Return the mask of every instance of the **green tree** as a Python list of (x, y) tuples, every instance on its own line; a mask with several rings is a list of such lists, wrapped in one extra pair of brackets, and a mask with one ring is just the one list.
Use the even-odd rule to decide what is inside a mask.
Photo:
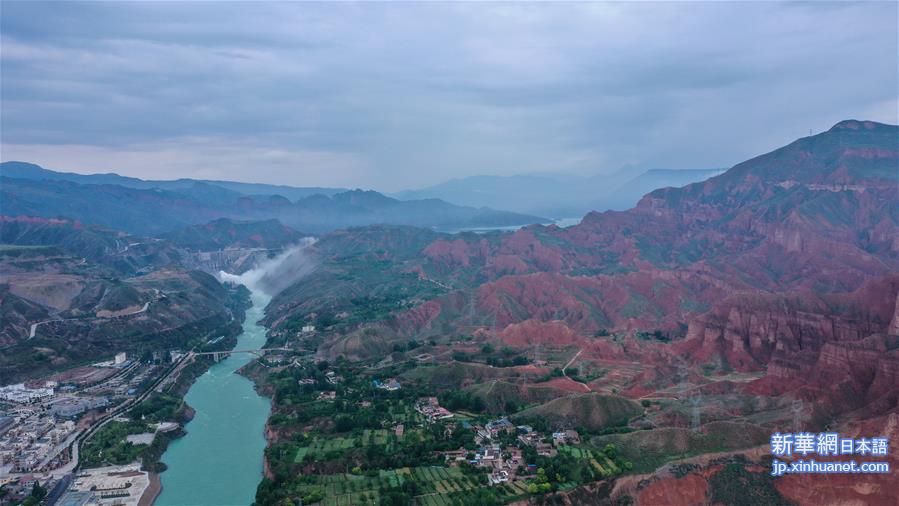
[(615, 458), (617, 454), (617, 449), (615, 445), (611, 443), (609, 443), (604, 447), (603, 451), (606, 455), (608, 457), (611, 459), (615, 459)]
[(35, 499), (36, 503), (40, 503), (47, 495), (48, 491), (38, 482), (36, 481), (32, 489), (31, 493), (31, 497)]

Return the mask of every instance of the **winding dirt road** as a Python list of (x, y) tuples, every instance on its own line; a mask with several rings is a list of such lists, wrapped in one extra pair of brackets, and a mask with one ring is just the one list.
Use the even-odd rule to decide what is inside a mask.
[(582, 386), (586, 392), (591, 392), (592, 390), (587, 384), (577, 381), (573, 379), (567, 375), (567, 368), (571, 366), (574, 361), (580, 356), (583, 350), (579, 348), (579, 350), (565, 365), (562, 369), (562, 375), (575, 383)]

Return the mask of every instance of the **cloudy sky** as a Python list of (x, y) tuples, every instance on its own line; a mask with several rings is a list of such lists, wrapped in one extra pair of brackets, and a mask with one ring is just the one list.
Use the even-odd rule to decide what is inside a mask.
[(850, 117), (897, 123), (897, 3), (775, 2), (557, 3), (383, 3), (151, 2), (45, 3), (3, 1), (0, 106), (2, 160), (29, 160), (57, 170), (118, 173), (147, 178), (196, 177), (302, 185), (363, 187), (389, 191), (422, 186), (465, 175), (546, 172), (591, 174), (631, 167), (698, 168), (729, 166)]

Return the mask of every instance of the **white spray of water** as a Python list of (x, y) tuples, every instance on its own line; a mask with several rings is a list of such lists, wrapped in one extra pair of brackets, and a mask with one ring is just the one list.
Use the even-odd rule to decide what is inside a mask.
[(242, 284), (252, 291), (260, 291), (269, 296), (274, 296), (314, 270), (316, 263), (313, 256), (306, 249), (315, 242), (315, 238), (304, 238), (299, 244), (292, 246), (280, 254), (270, 259), (265, 260), (255, 267), (239, 275), (228, 273), (224, 271), (219, 271), (219, 279), (223, 282)]

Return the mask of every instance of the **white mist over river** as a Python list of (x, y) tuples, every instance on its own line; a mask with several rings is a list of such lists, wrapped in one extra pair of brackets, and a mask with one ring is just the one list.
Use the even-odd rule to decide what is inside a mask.
[(258, 291), (273, 296), (310, 273), (315, 268), (316, 263), (311, 255), (307, 253), (307, 248), (316, 242), (314, 238), (306, 238), (301, 243), (288, 248), (283, 252), (274, 257), (261, 262), (258, 266), (241, 274), (237, 275), (221, 271), (218, 276), (221, 281), (242, 284), (252, 291)]
[[(169, 468), (160, 475), (163, 490), (155, 502), (156, 506), (246, 506), (254, 501), (257, 487), (263, 476), (264, 428), (270, 409), (270, 401), (256, 393), (251, 381), (234, 372), (256, 357), (247, 353), (237, 353), (214, 365), (193, 384), (185, 398), (186, 402), (195, 410), (195, 417), (186, 425), (187, 435), (172, 442), (161, 459)], [(235, 349), (259, 349), (266, 342), (266, 328), (256, 323), (264, 317), (264, 310), (272, 295), (309, 273), (315, 267), (304, 250), (314, 241), (308, 240), (240, 275), (220, 273), (220, 280), (243, 284), (251, 290), (252, 307), (247, 310), (244, 324)]]

